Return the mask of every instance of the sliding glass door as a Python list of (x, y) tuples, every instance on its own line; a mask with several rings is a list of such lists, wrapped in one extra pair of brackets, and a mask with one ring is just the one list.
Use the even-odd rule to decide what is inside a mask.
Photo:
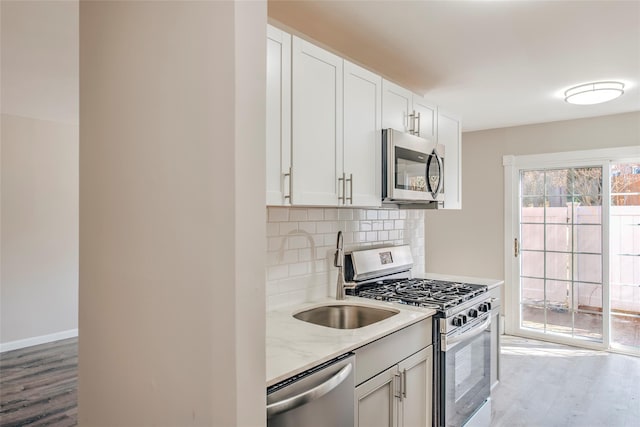
[(602, 239), (602, 167), (521, 170), (520, 175), (520, 285), (520, 301), (521, 327), (545, 333), (561, 334), (567, 337), (580, 337), (602, 343), (604, 326), (603, 320)]
[(611, 161), (608, 157), (588, 159), (588, 152), (581, 152), (572, 159), (569, 152), (559, 159), (557, 155), (539, 156), (505, 157), (506, 225), (505, 231), (507, 299), (506, 322), (508, 333), (599, 349), (615, 349), (640, 355), (640, 158), (627, 158), (623, 161)]

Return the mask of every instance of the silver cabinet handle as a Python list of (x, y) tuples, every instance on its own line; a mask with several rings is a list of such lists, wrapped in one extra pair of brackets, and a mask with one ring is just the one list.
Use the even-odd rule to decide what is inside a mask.
[(352, 363), (350, 363), (344, 367), (335, 375), (330, 378), (326, 381), (304, 392), (286, 399), (267, 405), (267, 417), (269, 418), (281, 413), (291, 410), (317, 399), (330, 392), (343, 382), (350, 374), (352, 370)]
[[(393, 384), (394, 388), (394, 397), (398, 398), (401, 402), (402, 400), (402, 377), (401, 373), (397, 372), (398, 373), (394, 373), (394, 380)], [(396, 379), (398, 380), (399, 384), (397, 388), (396, 387)]]
[(339, 186), (340, 186), (340, 182), (342, 182), (342, 196), (340, 196), (340, 188), (338, 190), (339, 195), (338, 198), (339, 202), (342, 202), (342, 204), (346, 204), (346, 195), (345, 191), (346, 191), (345, 173), (343, 173), (341, 178), (340, 176), (338, 179)]
[(474, 337), (484, 332), (491, 323), (491, 316), (488, 316), (485, 322), (462, 334), (447, 339), (446, 335), (441, 336), (441, 351), (447, 351), (451, 349), (461, 342)]
[(405, 368), (402, 373), (402, 394), (403, 398), (406, 398), (407, 396), (407, 371)]
[(345, 205), (348, 200), (350, 204), (353, 204), (353, 174), (350, 174), (348, 179), (345, 180), (345, 182), (348, 181), (349, 183), (349, 197), (346, 197), (345, 201)]
[(416, 116), (415, 114), (415, 110), (410, 114), (408, 116), (409, 125), (408, 133), (414, 135), (415, 135), (415, 120)]
[(290, 204), (292, 201), (292, 196), (291, 198), (292, 192), (292, 169), (290, 166), (289, 171), (289, 172), (284, 174), (284, 177), (289, 177), (289, 183), (288, 187), (289, 193), (288, 195), (284, 195), (284, 199), (286, 200), (288, 199)]
[(421, 126), (421, 116), (419, 111), (417, 114), (415, 112), (413, 113), (416, 114), (417, 123), (418, 123), (417, 130), (414, 131), (414, 134), (418, 136), (420, 136)]

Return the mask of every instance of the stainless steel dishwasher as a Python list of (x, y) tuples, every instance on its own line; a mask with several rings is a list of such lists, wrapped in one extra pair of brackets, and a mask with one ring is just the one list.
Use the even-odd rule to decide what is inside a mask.
[(353, 426), (355, 409), (355, 357), (351, 355), (346, 355), (328, 362), (294, 377), (272, 386), (267, 389), (267, 426), (272, 427), (294, 427), (307, 426), (320, 427)]

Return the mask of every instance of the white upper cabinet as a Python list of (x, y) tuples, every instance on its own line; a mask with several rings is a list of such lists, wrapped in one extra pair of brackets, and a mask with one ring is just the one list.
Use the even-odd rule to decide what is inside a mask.
[(344, 199), (340, 198), (340, 205), (348, 205), (372, 207), (379, 207), (381, 202), (381, 96), (382, 78), (375, 74), (345, 60), (344, 65), (344, 132), (343, 167), (345, 191), (340, 193), (346, 195)]
[(425, 101), (424, 98), (387, 80), (383, 80), (382, 87), (382, 129), (391, 128), (420, 136), (426, 138), (434, 138), (436, 135), (436, 114), (437, 108), (433, 105)]
[(383, 105), (382, 116), (382, 126), (384, 129), (391, 128), (405, 132), (409, 132), (409, 116), (412, 112), (413, 106), (413, 94), (408, 90), (386, 80), (383, 80), (382, 87), (383, 91), (382, 96)]
[(461, 209), (461, 120), (456, 116), (440, 110), (438, 110), (437, 119), (438, 123), (437, 128), (438, 143), (445, 145), (445, 158), (444, 162), (445, 166), (444, 187), (445, 194), (444, 209)]
[(424, 98), (414, 94), (413, 97), (413, 112), (416, 116), (413, 118), (414, 124), (414, 131), (413, 133), (424, 138), (435, 140), (437, 133), (436, 134), (437, 126), (437, 107), (434, 105), (427, 102)]
[(342, 177), (342, 167), (343, 71), (343, 59), (325, 50), (294, 36), (292, 42), (292, 203), (296, 205), (311, 205), (336, 206), (343, 187), (342, 182), (338, 183), (338, 176)]
[(291, 35), (271, 26), (267, 26), (267, 38), (266, 127), (266, 205), (290, 205), (291, 133)]

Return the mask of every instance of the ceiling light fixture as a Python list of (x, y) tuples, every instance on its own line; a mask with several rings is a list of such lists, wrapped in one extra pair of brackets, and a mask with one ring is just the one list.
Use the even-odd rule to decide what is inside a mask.
[(603, 81), (601, 82), (596, 82), (579, 85), (566, 90), (564, 94), (566, 102), (579, 105), (589, 105), (603, 103), (614, 99), (620, 96), (624, 93), (624, 83), (613, 81)]

